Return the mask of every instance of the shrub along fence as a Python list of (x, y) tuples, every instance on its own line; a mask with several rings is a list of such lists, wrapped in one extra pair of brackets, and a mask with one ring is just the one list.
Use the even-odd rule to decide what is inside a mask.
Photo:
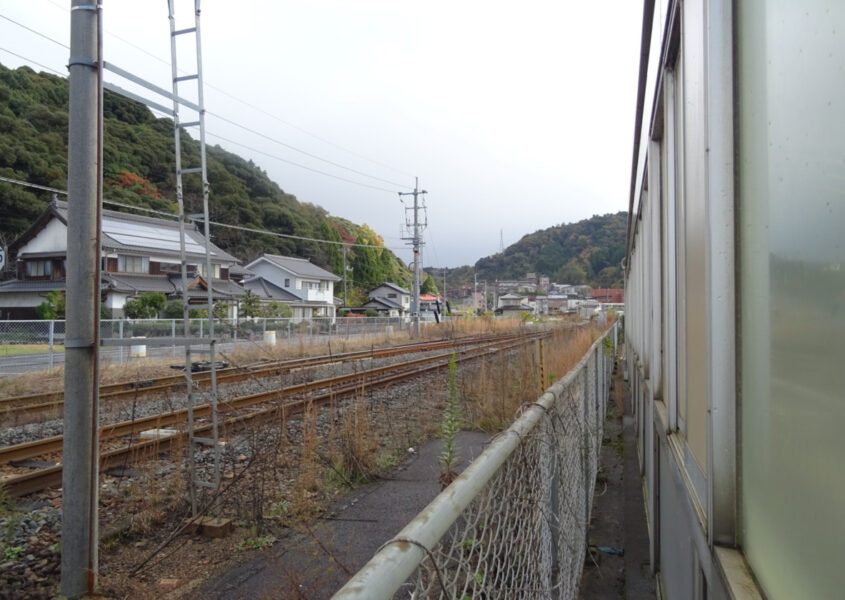
[(365, 599), (377, 600), (398, 597), (450, 599), (491, 598), (576, 599), (583, 562), (612, 370), (616, 325), (597, 341), (574, 369), (547, 390), (536, 402), (526, 406), (521, 416), (508, 430), (497, 436), (483, 454), (394, 538), (386, 542), (380, 551), (334, 596), (334, 600)]

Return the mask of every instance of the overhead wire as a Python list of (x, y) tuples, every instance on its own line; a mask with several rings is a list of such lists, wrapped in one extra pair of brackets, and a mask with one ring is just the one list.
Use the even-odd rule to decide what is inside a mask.
[(58, 71), (52, 68), (42, 64), (29, 58), (23, 56), (5, 48), (0, 47), (0, 51), (5, 52), (18, 58), (24, 61), (28, 62), (48, 71), (52, 72), (61, 77), (66, 77), (66, 74)]
[(70, 49), (69, 45), (68, 45), (27, 26), (4, 15), (0, 14), (0, 18), (10, 22), (32, 33), (47, 40), (60, 46), (66, 49)]
[[(380, 191), (395, 193), (395, 190), (360, 182), (310, 167), (258, 149), (208, 131), (207, 134), (216, 138), (290, 165), (347, 183)], [(408, 186), (362, 172), (328, 160), (280, 141), (215, 113), (207, 113), (221, 120), (267, 140), (339, 168), (370, 178), (403, 188)], [(210, 87), (237, 101), (323, 142), (382, 166), (400, 173), (407, 173), (363, 156), (335, 144), (281, 119), (212, 85), (205, 83)], [(4, 19), (63, 48), (69, 49), (68, 45), (1, 14), (0, 16)], [(61, 76), (66, 77), (63, 73), (17, 53), (1, 48), (4, 52)], [(371, 246), (291, 236), (258, 230), (250, 230), (254, 232), (321, 242), (380, 248), (388, 246)], [(0, 178), (4, 181), (21, 184), (51, 192), (66, 194), (65, 191), (11, 179), (7, 178)], [(107, 32), (114, 37), (159, 61), (169, 65), (165, 60), (114, 34)], [(128, 208), (151, 211), (154, 209), (144, 209), (130, 205), (124, 205)], [(154, 112), (170, 117), (173, 116), (148, 107)], [(217, 226), (235, 227), (218, 222)], [(391, 246), (391, 250), (400, 250)], [(153, 211), (167, 215), (161, 211)], [(51, 1), (56, 7), (60, 6)]]
[[(268, 157), (308, 171), (355, 185), (395, 194), (397, 190), (372, 185), (346, 178), (299, 163), (258, 149), (207, 130), (208, 135)], [(253, 134), (258, 135), (276, 143), (290, 148), (319, 159), (317, 156), (297, 149), (291, 146), (219, 115), (214, 116), (231, 124), (239, 127)], [(20, 59), (31, 63), (66, 78), (66, 75), (29, 58), (1, 47), (0, 50), (15, 56)], [(400, 184), (369, 175), (324, 159), (320, 159), (331, 164), (374, 179), (402, 187), (404, 187)], [(152, 107), (146, 106), (150, 111), (172, 119), (172, 115)]]
[(360, 171), (323, 158), (276, 139), (272, 137), (241, 124), (235, 122), (227, 118), (207, 110), (206, 114), (214, 117), (239, 128), (272, 142), (310, 157), (327, 163), (339, 168), (385, 183), (397, 186), (397, 187), (411, 189), (406, 185), (378, 177)]
[[(233, 100), (279, 122), (321, 142), (373, 164), (412, 178), (412, 174), (354, 151), (311, 132), (306, 129), (269, 112), (262, 108), (238, 97), (204, 80), (204, 85)], [(161, 63), (170, 66), (169, 61), (122, 37), (105, 29), (106, 34), (143, 53)], [(46, 0), (51, 4), (67, 12), (66, 8), (52, 0)], [(402, 187), (409, 187), (401, 184), (393, 184)], [(186, 73), (181, 67), (179, 72)]]
[[(351, 247), (360, 247), (382, 249), (389, 249), (393, 251), (403, 250), (406, 248), (397, 248), (383, 245), (363, 244), (355, 242), (346, 242), (307, 237), (281, 233), (214, 221), (209, 221), (209, 225), (276, 237)], [(0, 176), (0, 181), (68, 196), (67, 190), (58, 189), (8, 177)], [(178, 215), (146, 207), (137, 206), (112, 200), (104, 199), (102, 203), (130, 209), (162, 215), (169, 218), (178, 219)]]
[[(294, 151), (331, 165), (357, 174), (372, 179), (400, 187), (404, 189), (410, 189), (410, 186), (381, 178), (327, 159), (276, 139), (206, 109), (206, 114), (217, 118), (237, 127)], [(244, 105), (260, 112), (288, 126), (296, 129), (318, 140), (377, 165), (408, 176), (413, 176), (405, 172), (347, 149), (280, 118), (213, 85), (204, 80), (205, 85)], [(164, 64), (169, 66), (170, 62), (154, 54), (116, 34), (105, 31), (112, 37)], [(69, 46), (10, 18), (0, 15), (3, 18), (68, 50)], [(49, 2), (55, 6), (64, 8), (53, 2)], [(28, 59), (15, 55), (24, 60)]]
[(352, 184), (380, 191), (392, 193), (396, 193), (396, 189), (390, 189), (352, 180), (292, 161), (264, 151), (209, 131), (206, 131), (206, 136), (210, 136), (241, 147), (273, 159), (319, 174), (342, 181)]

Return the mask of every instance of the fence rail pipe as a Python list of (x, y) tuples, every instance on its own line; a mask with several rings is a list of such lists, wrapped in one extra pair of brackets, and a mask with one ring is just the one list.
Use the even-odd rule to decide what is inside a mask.
[(591, 347), (574, 368), (544, 393), (535, 404), (530, 405), (516, 422), (493, 442), (462, 474), (391, 540), (333, 596), (333, 600), (389, 599), (408, 579), (426, 556), (426, 549), (431, 551), (512, 454), (526, 435), (534, 429), (543, 416), (573, 383), (595, 354), (600, 351), (605, 336), (601, 336)]

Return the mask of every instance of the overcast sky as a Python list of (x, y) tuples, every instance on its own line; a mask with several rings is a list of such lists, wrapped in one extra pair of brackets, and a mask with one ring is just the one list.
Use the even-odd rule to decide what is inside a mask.
[[(499, 251), (500, 235), (506, 247), (535, 230), (627, 208), (642, 5), (638, 0), (446, 1), (407, 2), (396, 0), (227, 1), (207, 0), (202, 5), (202, 44), (206, 109), (243, 127), (207, 116), (208, 141), (255, 161), (286, 191), (351, 221), (370, 224), (406, 262), (412, 258), (399, 233), (406, 216), (397, 192), (412, 190), (415, 175), (428, 193), (424, 265), (459, 267)], [(165, 0), (106, 0), (104, 7), (104, 56), (107, 61), (170, 90), (169, 27)], [(69, 50), (21, 26), (68, 45), (70, 0), (0, 0), (0, 61), (9, 68), (36, 62), (65, 75)], [(176, 0), (177, 28), (191, 27), (193, 1)], [(180, 69), (192, 72), (193, 50), (180, 47)], [(283, 162), (290, 161), (371, 187), (356, 185)], [(105, 79), (126, 88), (138, 89), (110, 73)]]

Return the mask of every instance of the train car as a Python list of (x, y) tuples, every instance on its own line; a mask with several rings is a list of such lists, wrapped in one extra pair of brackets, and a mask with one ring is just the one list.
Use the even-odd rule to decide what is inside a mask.
[(845, 2), (814, 0), (645, 0), (637, 110), (633, 150), (626, 262), (626, 355), (649, 524), (652, 564), (664, 599), (738, 598), (840, 598), (845, 587), (841, 542), (845, 537), (845, 386), (839, 376), (845, 361), (845, 312), (841, 308), (845, 279), (845, 43)]

